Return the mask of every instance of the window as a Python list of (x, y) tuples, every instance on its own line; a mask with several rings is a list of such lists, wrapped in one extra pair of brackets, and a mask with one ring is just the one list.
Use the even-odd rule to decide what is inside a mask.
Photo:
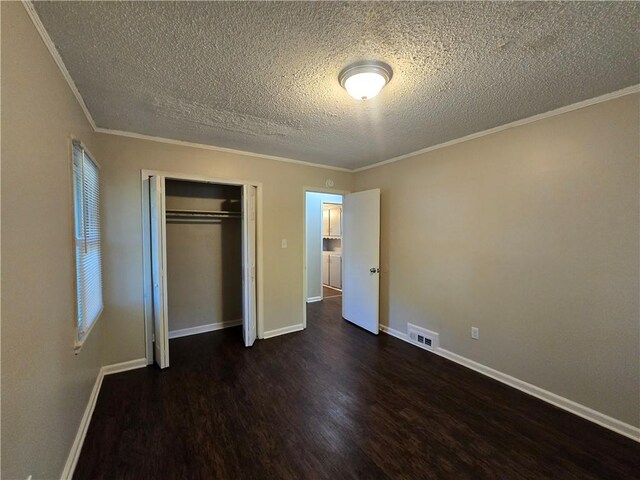
[(75, 348), (79, 350), (103, 309), (102, 284), (101, 239), (100, 231), (99, 166), (80, 142), (73, 142), (73, 182), (75, 249), (77, 317), (77, 327), (78, 335)]

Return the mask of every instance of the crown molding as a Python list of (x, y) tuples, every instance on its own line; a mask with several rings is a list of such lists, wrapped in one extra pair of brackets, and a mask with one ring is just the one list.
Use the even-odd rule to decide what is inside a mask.
[(275, 156), (217, 146), (206, 144), (185, 141), (125, 131), (115, 130), (98, 127), (94, 132), (99, 133), (120, 136), (157, 142), (215, 151), (219, 152), (260, 158), (282, 162), (301, 165), (318, 168), (327, 169), (351, 173), (353, 170), (342, 167), (328, 165)]
[(443, 143), (428, 147), (369, 165), (350, 170), (355, 173), (378, 167), (444, 148), (478, 138), (500, 132), (504, 130), (521, 126), (590, 106), (624, 96), (640, 92), (640, 83), (632, 86), (624, 88), (620, 90), (582, 101), (546, 112), (512, 122), (486, 130), (448, 141)]
[(56, 48), (40, 19), (31, 0), (21, 0), (23, 5), (46, 46), (85, 114), (88, 121), (95, 132), (159, 142), (259, 158), (344, 172), (357, 173), (420, 155), (509, 129), (535, 122), (624, 96), (640, 92), (640, 83), (620, 90), (582, 101), (546, 112), (462, 137), (358, 168), (353, 169), (275, 156), (205, 144), (184, 141), (130, 132), (97, 127), (83, 99)]
[(419, 155), (479, 138), (513, 128), (525, 125), (604, 102), (628, 95), (640, 92), (640, 83), (626, 88), (559, 108), (482, 131), (402, 155), (370, 165), (352, 169), (274, 156), (210, 145), (152, 136), (148, 135), (102, 128), (93, 128), (96, 132), (185, 146), (267, 159), (345, 172), (356, 173), (414, 157)]
[(261, 158), (283, 162), (333, 170), (347, 172), (352, 172), (352, 169), (309, 162), (293, 159), (222, 147), (152, 136), (130, 132), (114, 130), (97, 127), (95, 122), (87, 107), (85, 102), (74, 82), (61, 57), (38, 15), (31, 0), (22, 0), (21, 2), (26, 10), (36, 29), (40, 35), (44, 43), (82, 109), (90, 125), (95, 132), (122, 136), (191, 147), (211, 150), (221, 152)]
[(44, 43), (67, 83), (80, 105), (89, 123), (95, 131), (96, 125), (80, 93), (77, 88), (53, 42), (40, 19), (31, 0), (22, 0), (22, 3)]

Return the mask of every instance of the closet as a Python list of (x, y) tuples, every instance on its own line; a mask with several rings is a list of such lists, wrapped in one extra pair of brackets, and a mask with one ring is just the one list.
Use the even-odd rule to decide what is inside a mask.
[(256, 186), (228, 184), (149, 176), (150, 247), (153, 306), (154, 359), (162, 369), (169, 366), (169, 339), (187, 336), (234, 326), (243, 325), (242, 334), (238, 339), (251, 347), (256, 337)]
[(242, 260), (241, 187), (237, 186), (192, 182), (177, 180), (166, 180), (166, 239), (168, 320), (169, 339), (242, 324)]

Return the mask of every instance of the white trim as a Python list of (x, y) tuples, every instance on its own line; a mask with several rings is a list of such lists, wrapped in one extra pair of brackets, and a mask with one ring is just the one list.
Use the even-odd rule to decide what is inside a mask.
[(194, 335), (202, 333), (210, 332), (232, 327), (242, 325), (243, 322), (242, 319), (239, 320), (220, 322), (209, 324), (193, 327), (171, 331), (169, 331), (169, 339), (177, 338)]
[(340, 292), (342, 292), (342, 289), (334, 287), (331, 286), (326, 284), (322, 284), (322, 287), (334, 290)]
[(312, 303), (322, 301), (323, 297), (321, 296), (316, 296), (314, 297), (310, 297), (306, 299), (307, 303)]
[(302, 324), (299, 324), (263, 332), (264, 334), (262, 338), (266, 339), (286, 334), (295, 332), (302, 331), (304, 328)]
[(86, 407), (73, 443), (63, 470), (61, 477), (62, 480), (71, 480), (80, 454), (97, 400), (104, 376), (103, 370), (100, 369)]
[(499, 126), (435, 145), (366, 166), (351, 170), (355, 173), (385, 165), (429, 152), (447, 147), (516, 127), (524, 125), (555, 116), (618, 98), (624, 96), (640, 92), (640, 83), (620, 90), (582, 101), (546, 112), (512, 122)]
[[(556, 394), (469, 359), (439, 347), (433, 353), (494, 379), (564, 410), (574, 414), (640, 443), (640, 428), (631, 425)], [(381, 331), (415, 346), (419, 346), (409, 340), (408, 335), (385, 325), (380, 325)]]
[(257, 244), (256, 248), (257, 276), (257, 307), (256, 311), (257, 337), (259, 339), (263, 338), (264, 332), (264, 296), (264, 274), (263, 262), (264, 254), (263, 217), (264, 211), (263, 204), (263, 191), (262, 182), (257, 186), (256, 205), (257, 214), (256, 223), (256, 238)]
[(150, 224), (150, 194), (149, 177), (145, 175), (145, 171), (141, 169), (141, 189), (142, 221), (142, 243), (140, 246), (142, 250), (143, 286), (143, 311), (145, 334), (145, 356), (147, 360), (147, 365), (152, 365), (154, 362), (153, 339), (154, 332), (153, 329), (153, 306), (151, 264), (151, 252), (150, 243), (151, 239)]
[[(382, 324), (380, 324), (379, 329), (383, 332), (388, 334), (389, 335), (412, 344), (413, 345), (415, 344), (414, 343), (410, 341), (408, 335), (399, 331)], [(421, 348), (423, 348), (418, 345), (415, 345)]]
[(44, 43), (67, 83), (80, 105), (89, 123), (95, 132), (96, 125), (84, 101), (75, 84), (46, 29), (40, 19), (31, 1), (29, 0), (22, 0), (22, 3)]
[(212, 145), (154, 136), (132, 132), (109, 129), (100, 127), (95, 129), (96, 133), (101, 133), (138, 139), (158, 142), (182, 146), (210, 150), (225, 153), (247, 156), (313, 167), (348, 172), (354, 171), (347, 168), (316, 163), (288, 158), (229, 148), (216, 146)]
[(145, 358), (135, 360), (101, 367), (99, 371), (82, 418), (61, 475), (61, 480), (71, 480), (74, 473), (95, 407), (103, 381), (105, 375), (122, 372), (148, 366)]
[(133, 360), (110, 365), (104, 366), (100, 369), (103, 375), (108, 375), (145, 367), (147, 367), (146, 358), (141, 358)]

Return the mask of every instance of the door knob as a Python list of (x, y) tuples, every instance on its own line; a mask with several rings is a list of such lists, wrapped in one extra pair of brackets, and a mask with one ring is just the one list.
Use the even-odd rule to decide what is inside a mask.
[(380, 272), (379, 268), (373, 267), (371, 268), (370, 269), (370, 273), (375, 274), (375, 273), (379, 273)]

